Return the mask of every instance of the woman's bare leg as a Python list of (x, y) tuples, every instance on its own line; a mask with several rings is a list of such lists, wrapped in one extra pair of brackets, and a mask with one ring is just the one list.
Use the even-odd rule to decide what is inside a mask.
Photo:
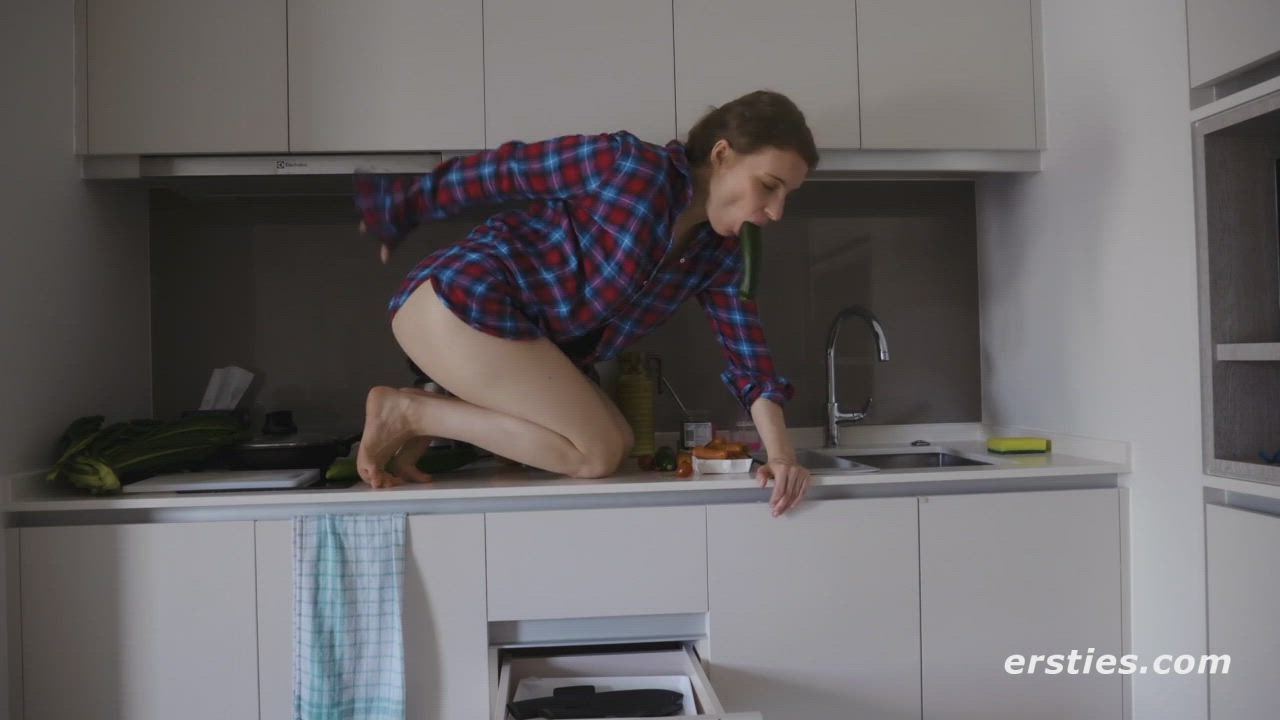
[(423, 284), (397, 313), (392, 328), (403, 350), (429, 376), (457, 397), (435, 397), (383, 387), (372, 389), (367, 400), (365, 429), (357, 460), (361, 476), (374, 487), (398, 483), (382, 469), (401, 446), (416, 436), (444, 437), (468, 442), (508, 458), (549, 471), (577, 477), (601, 477), (614, 472), (631, 447), (630, 429), (613, 403), (548, 339), (511, 340), (494, 337), (468, 326), (441, 303), (430, 283)]

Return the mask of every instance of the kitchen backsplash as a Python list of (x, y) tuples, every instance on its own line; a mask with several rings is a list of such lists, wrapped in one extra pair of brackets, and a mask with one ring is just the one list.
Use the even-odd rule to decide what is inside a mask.
[[(251, 391), (257, 417), (267, 410), (292, 409), (301, 426), (327, 429), (360, 428), (366, 390), (375, 384), (409, 385), (413, 378), (390, 332), (385, 304), (410, 268), (430, 250), (461, 239), (484, 215), (483, 211), (425, 226), (400, 248), (389, 266), (378, 264), (376, 242), (358, 236), (349, 197), (209, 197), (159, 190), (152, 192), (151, 256), (154, 396), (157, 415), (167, 417), (198, 405), (211, 369), (235, 363), (260, 375)], [(838, 347), (837, 385), (843, 409), (858, 409), (869, 394), (876, 398), (866, 424), (975, 422), (981, 419), (976, 238), (973, 184), (965, 181), (809, 182), (790, 198), (785, 219), (765, 230), (764, 271), (758, 298), (765, 330), (779, 371), (796, 385), (796, 395), (785, 411), (790, 426), (821, 426), (825, 415), (825, 339), (833, 316), (847, 304), (863, 304), (881, 319), (892, 360), (877, 364), (869, 329), (856, 317), (844, 322)], [(633, 348), (662, 356), (667, 378), (689, 408), (708, 412), (718, 427), (735, 422), (739, 406), (718, 378), (725, 361), (701, 307), (691, 300), (673, 319)], [(667, 393), (656, 398), (659, 430), (678, 430), (681, 414)]]

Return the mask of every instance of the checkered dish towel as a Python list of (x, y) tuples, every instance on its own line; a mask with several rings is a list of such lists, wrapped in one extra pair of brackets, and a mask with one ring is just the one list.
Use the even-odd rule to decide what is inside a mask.
[(294, 558), (294, 720), (405, 720), (405, 684), (402, 614), (405, 514), (391, 515), (329, 515), (296, 517), (293, 522)]

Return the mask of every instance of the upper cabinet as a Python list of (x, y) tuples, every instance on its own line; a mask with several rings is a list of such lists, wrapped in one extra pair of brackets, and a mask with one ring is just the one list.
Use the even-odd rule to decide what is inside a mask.
[(1188, 31), (1190, 62), (1190, 85), (1196, 87), (1211, 83), (1280, 53), (1280, 3), (1275, 0), (1187, 0)]
[(802, 107), (819, 148), (855, 148), (859, 146), (858, 58), (856, 39), (857, 16), (854, 0), (797, 0), (788, 4), (769, 0), (674, 0), (677, 131), (683, 136), (712, 106), (718, 106), (750, 91), (769, 88), (785, 94)]
[(82, 0), (84, 49), (83, 82), (87, 83), (87, 151), (91, 154), (136, 154), (280, 152), (288, 150), (286, 20), (286, 0), (223, 0), (213, 3), (196, 0)]
[(471, 0), (368, 0), (357, 3), (341, 0), (289, 0), (288, 25), (289, 73), (289, 149), (294, 152), (415, 151), (426, 149), (479, 149), (484, 147), (483, 17), (480, 4)]
[(1033, 0), (970, 0), (960, 3), (949, 0), (857, 0), (858, 21), (857, 36), (863, 149), (1035, 150), (1037, 146), (1035, 47), (1032, 17)]
[[(628, 130), (655, 144), (682, 137), (708, 110), (756, 89), (785, 92), (805, 111), (828, 169), (929, 170), (920, 152), (850, 153), (855, 149), (907, 151), (1035, 150), (1044, 146), (1038, 44), (1039, 0), (795, 0), (555, 0), (228, 0), (213, 4), (188, 0), (78, 0), (80, 151), (89, 155), (416, 152), (476, 150), (512, 140), (535, 141), (566, 134)], [(932, 154), (949, 170), (1035, 169), (1036, 153), (937, 153)]]
[(661, 144), (675, 137), (673, 66), (672, 7), (670, 0), (485, 0), (484, 9), (485, 125), (489, 147), (511, 140), (535, 141), (569, 133), (596, 133), (626, 129), (645, 140)]

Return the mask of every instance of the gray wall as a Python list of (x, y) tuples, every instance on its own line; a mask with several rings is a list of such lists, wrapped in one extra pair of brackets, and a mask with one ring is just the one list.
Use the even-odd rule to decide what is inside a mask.
[[(261, 375), (254, 412), (292, 408), (300, 424), (324, 430), (359, 429), (366, 390), (374, 384), (405, 385), (412, 380), (386, 322), (385, 304), (408, 270), (430, 249), (462, 239), (483, 213), (420, 228), (386, 268), (376, 261), (376, 245), (356, 235), (354, 214), (347, 198), (221, 197), (165, 190), (152, 194), (154, 384), (157, 413), (166, 417), (198, 404), (211, 368), (236, 363)], [(966, 182), (884, 182), (809, 182), (792, 198), (785, 220), (765, 232), (765, 269), (759, 297), (765, 328), (780, 371), (795, 383), (798, 393), (786, 411), (790, 426), (820, 426), (824, 415), (824, 344), (829, 322), (839, 308), (852, 303), (866, 305), (882, 319), (893, 355), (890, 363), (874, 364), (869, 331), (859, 322), (849, 321), (841, 335), (840, 397), (851, 408), (873, 393), (877, 402), (867, 423), (974, 422), (980, 419), (977, 279), (973, 184)], [(734, 422), (738, 404), (717, 378), (725, 363), (701, 307), (692, 301), (667, 324), (634, 348), (662, 356), (668, 378), (688, 406), (710, 412), (718, 424)], [(666, 395), (658, 399), (658, 429), (678, 429), (681, 413)]]
[[(82, 183), (73, 150), (73, 3), (41, 0), (6, 0), (0, 4), (0, 96), (6, 99), (0, 115), (0, 149), (5, 159), (5, 171), (0, 177), (0, 211), (5, 219), (0, 239), (0, 339), (0, 394), (5, 410), (0, 420), (0, 477), (49, 467), (55, 438), (78, 415), (101, 413), (117, 419), (151, 414), (148, 317), (147, 222), (144, 193), (138, 189)], [(16, 599), (0, 592), (0, 714), (18, 717), (21, 683), (15, 675), (10, 686), (8, 621), (18, 614)], [(16, 552), (0, 534), (0, 578), (8, 577), (7, 554)], [(12, 667), (21, 669), (14, 653)]]
[[(1206, 653), (1204, 490), (1201, 457), (1196, 254), (1185, 5), (1167, 0), (1072, 0), (1043, 2), (1044, 62), (1048, 140), (1040, 174), (984, 177), (978, 188), (983, 360), (984, 420), (990, 424), (1130, 442), (1133, 470), (1123, 481), (1130, 499), (1126, 542), (1132, 609), (1126, 616), (1136, 656)], [(1132, 675), (1132, 717), (1138, 720), (1205, 720), (1209, 708), (1205, 675)]]

